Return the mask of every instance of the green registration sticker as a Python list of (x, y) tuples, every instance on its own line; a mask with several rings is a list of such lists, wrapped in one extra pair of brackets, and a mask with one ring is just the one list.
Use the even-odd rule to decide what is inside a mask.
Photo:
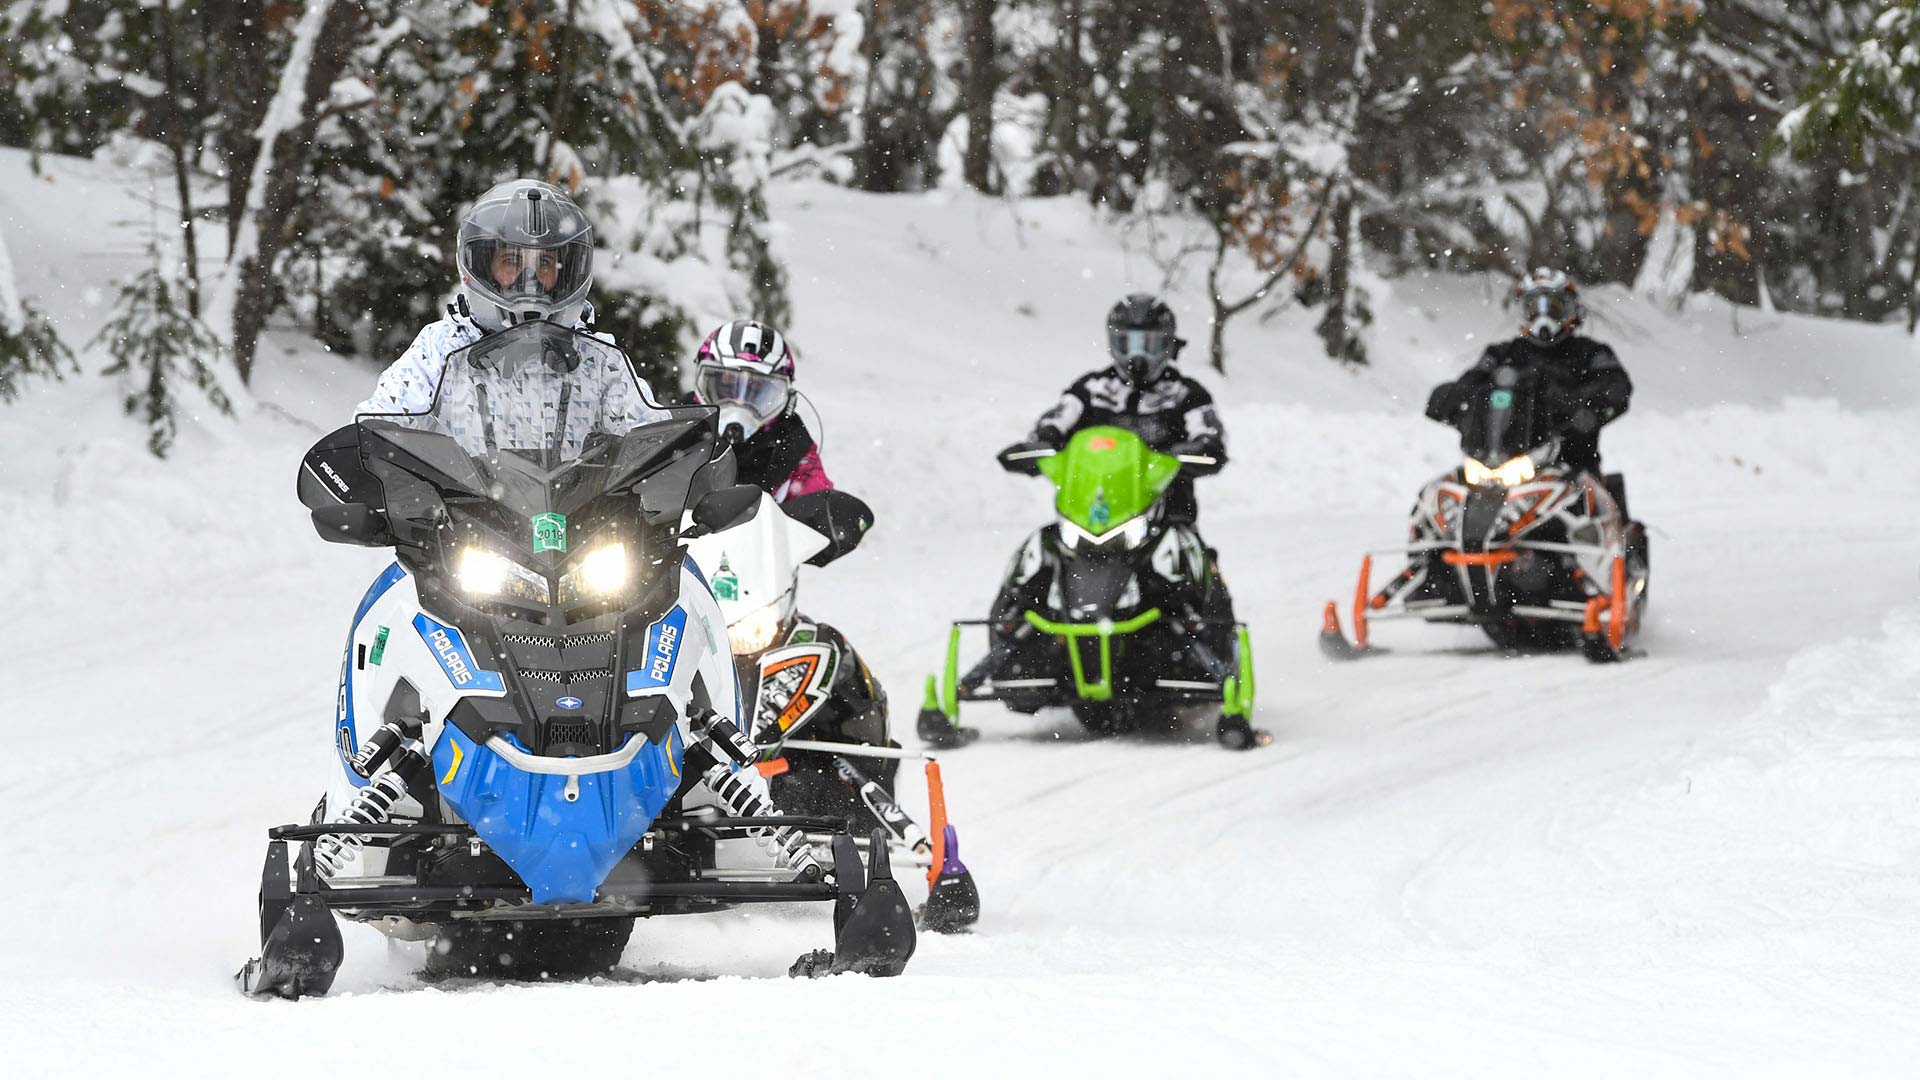
[(726, 556), (723, 552), (719, 567), (710, 582), (712, 592), (717, 600), (730, 602), (739, 600), (738, 576), (731, 570)]
[(1506, 409), (1511, 407), (1513, 402), (1513, 394), (1511, 390), (1502, 388), (1494, 390), (1490, 396), (1490, 406), (1495, 409)]
[(390, 631), (389, 626), (381, 625), (378, 630), (374, 641), (368, 655), (368, 662), (374, 666), (379, 666), (382, 661), (385, 647), (389, 639)]
[(535, 554), (551, 551), (565, 552), (567, 548), (567, 520), (564, 514), (550, 512), (537, 515), (531, 519), (533, 534), (533, 550)]

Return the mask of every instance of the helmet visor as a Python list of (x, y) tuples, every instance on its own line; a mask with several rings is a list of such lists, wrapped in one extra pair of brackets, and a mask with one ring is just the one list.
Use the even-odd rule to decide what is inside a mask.
[(792, 382), (785, 376), (706, 363), (699, 366), (696, 373), (695, 388), (701, 403), (714, 406), (735, 405), (747, 410), (763, 424), (776, 416), (786, 407)]
[(528, 301), (555, 305), (574, 300), (584, 293), (591, 277), (591, 242), (583, 237), (552, 247), (520, 246), (485, 236), (468, 239), (461, 247), (462, 273), (480, 293), (505, 305)]
[(1523, 294), (1520, 299), (1523, 320), (1532, 325), (1548, 320), (1556, 324), (1565, 324), (1575, 316), (1576, 302), (1572, 296), (1561, 290), (1538, 290)]
[(1170, 359), (1175, 335), (1169, 331), (1136, 329), (1109, 329), (1109, 346), (1111, 355), (1116, 361), (1125, 362), (1137, 357), (1156, 362)]

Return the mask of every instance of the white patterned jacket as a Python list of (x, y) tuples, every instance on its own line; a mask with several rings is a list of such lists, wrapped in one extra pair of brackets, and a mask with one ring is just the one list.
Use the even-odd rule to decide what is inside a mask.
[[(355, 408), (358, 415), (407, 414), (411, 425), (452, 435), (469, 454), (482, 455), (494, 449), (558, 449), (560, 461), (577, 457), (588, 435), (598, 432), (620, 435), (638, 426), (668, 417), (644, 382), (640, 381), (609, 335), (591, 333), (590, 312), (578, 324), (581, 361), (570, 373), (528, 364), (508, 378), (491, 369), (463, 363), (448, 366), (448, 358), (485, 336), (471, 320), (453, 313), (425, 327), (404, 354), (383, 372), (371, 397)], [(558, 431), (564, 407), (564, 432)]]

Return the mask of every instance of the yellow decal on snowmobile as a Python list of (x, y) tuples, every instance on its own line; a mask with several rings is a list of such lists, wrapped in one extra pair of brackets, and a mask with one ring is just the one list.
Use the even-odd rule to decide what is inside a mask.
[(668, 738), (665, 743), (666, 751), (666, 759), (673, 776), (678, 779), (681, 775), (681, 771), (674, 752), (674, 745), (677, 738), (677, 724), (669, 728)]
[(449, 784), (453, 779), (463, 759), (463, 752), (458, 741), (452, 741), (452, 761), (446, 773), (438, 782), (442, 786)]

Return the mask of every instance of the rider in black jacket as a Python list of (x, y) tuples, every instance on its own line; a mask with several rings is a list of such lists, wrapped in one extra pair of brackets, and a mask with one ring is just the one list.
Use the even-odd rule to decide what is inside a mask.
[(1111, 364), (1084, 375), (1064, 390), (1059, 401), (1035, 423), (1029, 443), (1060, 449), (1074, 432), (1086, 427), (1108, 425), (1130, 429), (1157, 452), (1211, 459), (1206, 464), (1187, 462), (1165, 495), (1165, 513), (1171, 523), (1192, 524), (1198, 517), (1192, 479), (1218, 472), (1227, 461), (1224, 432), (1209, 392), (1199, 382), (1182, 374), (1173, 363), (1185, 342), (1177, 336), (1174, 314), (1159, 299), (1145, 294), (1130, 294), (1109, 313), (1108, 330)]
[[(1111, 363), (1076, 380), (1037, 422), (1027, 441), (1002, 451), (1003, 462), (1027, 449), (1062, 448), (1076, 431), (1093, 426), (1117, 426), (1133, 431), (1156, 452), (1180, 456), (1183, 465), (1161, 500), (1162, 519), (1192, 554), (1167, 584), (1178, 590), (1197, 617), (1192, 633), (1222, 662), (1232, 659), (1235, 619), (1232, 603), (1214, 551), (1203, 543), (1194, 527), (1197, 511), (1192, 478), (1217, 472), (1227, 461), (1223, 428), (1208, 390), (1173, 365), (1184, 342), (1176, 335), (1175, 316), (1163, 302), (1148, 294), (1127, 296), (1110, 311), (1107, 324)], [(1049, 525), (1030, 536), (1014, 559), (993, 605), (990, 620), (995, 641), (1019, 631), (1021, 612), (1043, 606), (1059, 560), (1055, 528)]]
[(1602, 472), (1598, 443), (1599, 429), (1628, 411), (1633, 386), (1612, 348), (1576, 333), (1586, 314), (1575, 286), (1562, 271), (1539, 269), (1519, 280), (1512, 295), (1521, 312), (1520, 337), (1490, 345), (1477, 363), (1457, 380), (1441, 384), (1432, 392), (1425, 412), (1429, 418), (1457, 426), (1461, 413), (1468, 408), (1472, 389), (1503, 367), (1537, 371), (1548, 376), (1568, 417), (1562, 443), (1562, 461), (1574, 470), (1585, 471), (1602, 480), (1626, 512), (1624, 481), (1618, 475), (1608, 476)]

